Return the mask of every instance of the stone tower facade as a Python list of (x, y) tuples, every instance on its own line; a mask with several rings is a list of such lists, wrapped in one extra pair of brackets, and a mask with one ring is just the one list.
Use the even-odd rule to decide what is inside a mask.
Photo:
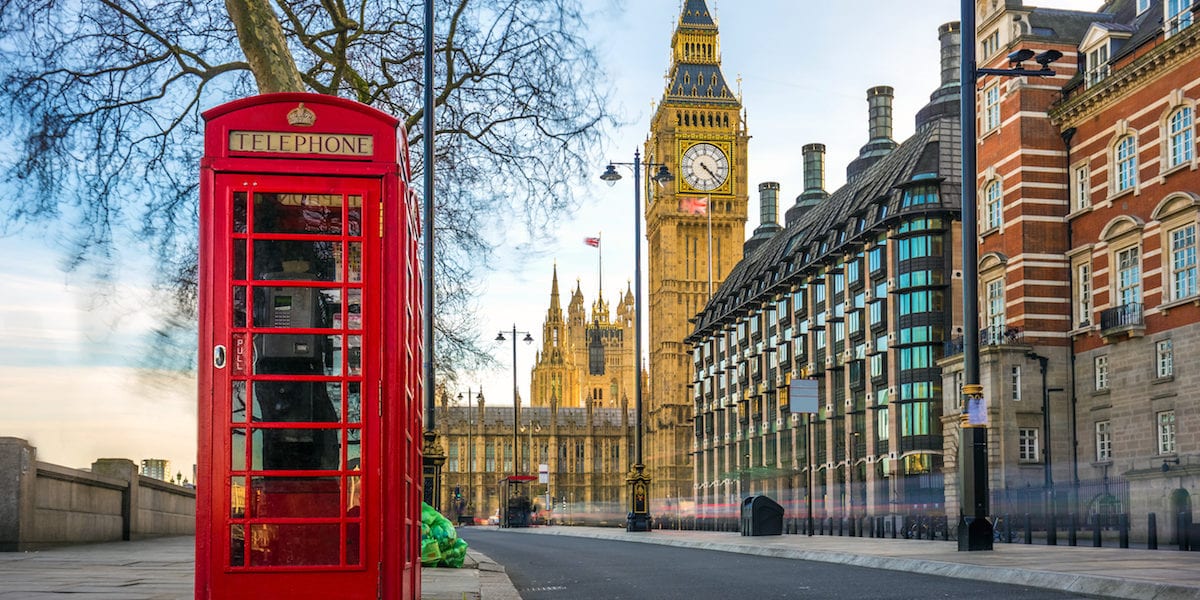
[(699, 312), (742, 255), (748, 202), (746, 163), (748, 135), (740, 98), (731, 91), (722, 73), (718, 26), (703, 0), (686, 0), (672, 39), (672, 57), (663, 97), (656, 110), (644, 151), (647, 162), (667, 164), (675, 180), (660, 187), (646, 178), (644, 211), (648, 246), (649, 350), (649, 389), (644, 401), (645, 462), (651, 481), (651, 497), (658, 509), (664, 499), (690, 496), (693, 488), (693, 450), (692, 399), (688, 387), (691, 380), (691, 358), (683, 341), (693, 330), (689, 320)]

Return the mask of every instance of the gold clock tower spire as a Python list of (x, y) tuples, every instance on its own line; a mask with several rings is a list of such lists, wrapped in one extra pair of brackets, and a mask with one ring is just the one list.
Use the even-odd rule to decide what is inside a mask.
[(649, 389), (644, 416), (647, 472), (654, 483), (650, 489), (656, 501), (690, 496), (696, 479), (692, 462), (694, 402), (689, 387), (691, 358), (682, 341), (692, 332), (689, 320), (705, 306), (710, 294), (742, 257), (748, 202), (746, 164), (748, 135), (743, 118), (741, 99), (731, 91), (722, 71), (718, 27), (704, 0), (685, 0), (671, 43), (672, 57), (663, 96), (654, 115), (644, 153), (648, 161), (667, 163), (675, 175), (675, 181), (660, 188), (647, 181), (645, 214), (648, 245), (649, 351)]

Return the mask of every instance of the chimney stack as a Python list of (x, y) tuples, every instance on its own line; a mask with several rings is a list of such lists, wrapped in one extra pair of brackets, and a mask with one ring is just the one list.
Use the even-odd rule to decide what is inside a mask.
[(958, 118), (960, 90), (961, 36), (961, 22), (954, 21), (941, 25), (938, 30), (940, 50), (941, 84), (930, 96), (930, 102), (916, 114), (916, 130), (920, 130), (933, 121), (944, 118)]
[(811, 192), (824, 192), (825, 166), (825, 156), (826, 148), (824, 144), (812, 143), (802, 146), (803, 166), (804, 194)]
[(867, 97), (869, 108), (869, 140), (860, 150), (860, 155), (847, 166), (847, 183), (854, 183), (867, 169), (892, 151), (898, 144), (891, 139), (892, 131), (892, 100), (895, 92), (891, 86), (876, 86), (869, 89)]
[(881, 140), (890, 140), (892, 135), (892, 103), (894, 96), (894, 89), (890, 86), (878, 86), (868, 89), (869, 118), (870, 122), (869, 129), (870, 141)]
[(776, 234), (783, 229), (777, 222), (778, 195), (781, 184), (774, 182), (764, 182), (759, 184), (760, 204), (760, 224), (755, 230), (753, 235), (744, 243), (743, 250), (744, 256), (749, 256)]
[(779, 182), (763, 182), (758, 185), (760, 200), (760, 227), (767, 225), (778, 225), (778, 194), (780, 187)]
[(961, 59), (961, 24), (957, 20), (940, 26), (938, 32), (940, 44), (941, 70), (941, 86), (958, 85), (960, 81)]

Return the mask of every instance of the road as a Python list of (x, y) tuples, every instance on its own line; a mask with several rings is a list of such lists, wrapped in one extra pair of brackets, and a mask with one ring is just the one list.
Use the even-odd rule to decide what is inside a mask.
[(616, 600), (803, 599), (908, 600), (944, 598), (978, 600), (1042, 600), (1080, 598), (1084, 596), (1024, 587), (858, 567), (647, 544), (558, 536), (536, 536), (487, 528), (459, 528), (459, 533), (472, 547), (503, 565), (523, 600)]

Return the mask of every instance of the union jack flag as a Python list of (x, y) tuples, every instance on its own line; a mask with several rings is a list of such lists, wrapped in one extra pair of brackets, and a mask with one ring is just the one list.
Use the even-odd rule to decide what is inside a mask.
[(699, 197), (679, 197), (679, 211), (693, 215), (706, 215), (708, 211), (708, 202), (707, 198)]

